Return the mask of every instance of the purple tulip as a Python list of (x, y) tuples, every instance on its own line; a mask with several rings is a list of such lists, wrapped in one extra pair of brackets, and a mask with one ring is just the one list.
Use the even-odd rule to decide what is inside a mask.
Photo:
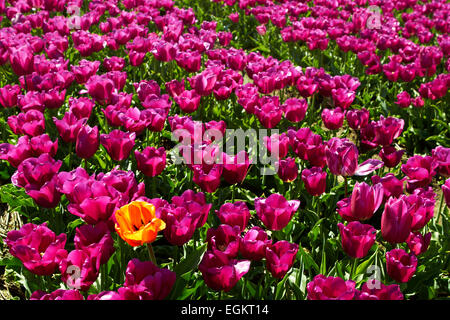
[(123, 287), (117, 290), (120, 296), (122, 296), (124, 300), (162, 300), (168, 296), (174, 285), (176, 280), (176, 273), (162, 267), (161, 269), (156, 266), (150, 261), (144, 261), (142, 262), (136, 258), (129, 261), (125, 274), (125, 281)]
[(87, 125), (83, 125), (78, 132), (76, 139), (75, 151), (78, 157), (85, 159), (88, 159), (92, 157), (98, 149), (100, 142), (99, 131), (97, 126), (91, 127)]
[(413, 254), (409, 254), (402, 249), (394, 249), (386, 253), (386, 269), (389, 276), (397, 282), (404, 283), (409, 281), (415, 273), (417, 265), (417, 257)]
[(359, 156), (357, 147), (351, 142), (347, 139), (342, 139), (334, 137), (330, 139), (327, 143), (325, 153), (326, 151), (326, 161), (329, 168), (332, 174), (337, 175), (347, 176), (351, 176), (355, 173), (358, 166), (358, 156)]
[(272, 240), (268, 239), (268, 234), (261, 228), (256, 226), (248, 230), (246, 234), (240, 239), (240, 246), (239, 248), (240, 252), (244, 258), (249, 259), (254, 261), (258, 261), (264, 258), (266, 254), (266, 248), (272, 244)]
[(67, 143), (71, 143), (76, 142), (78, 133), (85, 124), (88, 118), (83, 118), (79, 119), (75, 114), (69, 111), (69, 112), (65, 113), (62, 119), (59, 120), (53, 116), (53, 120), (60, 135), (63, 141)]
[(240, 235), (241, 231), (238, 226), (231, 226), (226, 224), (222, 224), (215, 228), (209, 228), (207, 231), (206, 241), (208, 244), (208, 250), (219, 251), (223, 252), (230, 258), (234, 258), (238, 255), (240, 240)]
[(340, 108), (338, 107), (333, 110), (326, 108), (322, 111), (322, 117), (323, 123), (326, 128), (330, 130), (336, 130), (342, 127), (345, 114), (345, 112)]
[(305, 117), (308, 107), (308, 105), (305, 99), (290, 98), (285, 101), (285, 102), (282, 106), (285, 116), (286, 119), (292, 122), (296, 122), (297, 123), (302, 121)]
[(430, 232), (424, 235), (418, 232), (411, 232), (409, 236), (406, 241), (408, 247), (413, 254), (417, 256), (426, 252), (429, 246), (432, 234)]
[(408, 210), (408, 203), (405, 196), (401, 196), (401, 197), (397, 199), (392, 197), (388, 199), (385, 205), (381, 220), (381, 231), (383, 239), (391, 243), (400, 243), (405, 242), (409, 235), (411, 231), (412, 220), (413, 218), (410, 210)]
[(168, 242), (174, 245), (180, 246), (187, 242), (191, 239), (194, 234), (197, 225), (202, 216), (200, 211), (189, 211), (184, 207), (177, 207), (173, 205), (167, 205), (165, 206), (161, 206), (157, 211), (157, 215), (166, 223), (166, 227), (164, 230), (164, 235)]
[(224, 253), (220, 251), (207, 251), (204, 255), (200, 264), (199, 269), (207, 286), (213, 290), (217, 291), (222, 290), (226, 292), (230, 291), (236, 284), (249, 270), (251, 262), (248, 260), (241, 260), (231, 259)]
[(450, 179), (449, 177), (441, 187), (444, 197), (445, 202), (448, 208), (449, 207), (450, 209)]
[(300, 205), (300, 200), (293, 200), (287, 201), (282, 195), (278, 194), (272, 194), (267, 198), (256, 198), (254, 203), (257, 216), (261, 219), (265, 226), (271, 230), (280, 230), (287, 226), (294, 214), (298, 209)]
[(198, 212), (201, 218), (199, 220), (195, 228), (201, 228), (206, 222), (210, 211), (213, 204), (206, 203), (206, 199), (204, 193), (200, 192), (196, 193), (192, 190), (188, 189), (180, 196), (174, 196), (171, 200), (173, 205), (186, 208), (190, 213)]
[(88, 225), (84, 225), (77, 228), (75, 230), (74, 244), (76, 249), (86, 251), (90, 253), (90, 255), (99, 254), (98, 259), (100, 260), (100, 264), (104, 264), (108, 262), (109, 259), (115, 250), (114, 245), (114, 241), (109, 230), (108, 225), (104, 222), (100, 222), (94, 226)]
[(116, 161), (121, 161), (127, 159), (130, 153), (132, 148), (134, 147), (136, 134), (133, 132), (124, 132), (116, 129), (112, 131), (108, 134), (100, 134), (100, 142), (105, 148), (112, 159)]
[(0, 105), (1, 105), (5, 108), (11, 108), (17, 105), (18, 99), (19, 94), (21, 93), (21, 89), (19, 85), (9, 85), (9, 84), (2, 87), (0, 89)]
[(446, 148), (441, 146), (438, 146), (432, 150), (432, 157), (434, 158), (438, 165), (437, 169), (437, 173), (445, 177), (450, 177), (450, 148)]
[(436, 168), (438, 167), (438, 163), (430, 156), (424, 156), (416, 155), (409, 158), (406, 163), (401, 166), (402, 172), (408, 177), (407, 184), (407, 190), (410, 192), (417, 188), (424, 187), (428, 186), (431, 183), (432, 179), (436, 174)]
[(356, 293), (355, 286), (355, 282), (351, 280), (346, 281), (341, 278), (337, 277), (327, 277), (321, 274), (315, 276), (314, 279), (307, 284), (307, 296), (308, 300), (353, 300)]
[(374, 126), (374, 133), (375, 137), (373, 142), (379, 145), (383, 145), (384, 146), (392, 144), (393, 140), (400, 136), (401, 132), (403, 131), (404, 125), (404, 119), (399, 119), (392, 117), (385, 118), (382, 116), (380, 116), (380, 120), (376, 122), (373, 122)]
[(35, 110), (29, 110), (24, 113), (19, 113), (17, 116), (13, 115), (8, 118), (7, 122), (14, 134), (19, 135), (25, 134), (31, 137), (39, 135), (45, 133), (45, 121), (43, 113), (39, 111)]
[(288, 242), (289, 241), (281, 240), (269, 246), (266, 246), (266, 253), (265, 253), (267, 269), (271, 272), (272, 276), (278, 279), (282, 279), (291, 268), (293, 266), (299, 246), (297, 244)]
[(28, 270), (35, 274), (40, 276), (53, 274), (62, 258), (63, 259), (67, 256), (67, 252), (64, 248), (66, 241), (66, 234), (61, 234), (56, 236), (54, 232), (47, 227), (47, 223), (37, 225), (30, 223), (26, 223), (18, 230), (13, 230), (8, 233), (5, 242), (9, 248), (9, 253), (20, 260)]
[(58, 289), (50, 293), (46, 293), (46, 292), (40, 290), (36, 291), (30, 296), (30, 300), (84, 300), (84, 298), (82, 294), (77, 290), (70, 290)]
[(381, 150), (379, 154), (379, 155), (381, 159), (388, 168), (393, 168), (397, 166), (401, 160), (402, 157), (405, 152), (405, 150), (396, 150), (396, 148), (392, 146), (384, 146)]
[(309, 169), (304, 169), (302, 172), (302, 180), (308, 193), (313, 196), (318, 196), (324, 193), (326, 189), (326, 181), (327, 173), (319, 167), (313, 167)]
[(281, 180), (285, 182), (291, 182), (295, 180), (297, 178), (298, 174), (298, 166), (296, 163), (294, 158), (288, 157), (289, 158), (279, 160), (276, 164), (277, 167), (278, 165), (278, 169), (277, 173)]
[(360, 291), (358, 291), (355, 297), (356, 300), (404, 300), (404, 297), (400, 289), (399, 285), (396, 284), (386, 285), (378, 281), (376, 285), (372, 285), (371, 283), (365, 282), (362, 286)]
[(249, 220), (251, 216), (250, 212), (245, 202), (238, 201), (233, 203), (226, 203), (221, 206), (219, 210), (216, 210), (216, 214), (221, 222), (221, 223), (226, 224), (232, 226), (238, 226), (242, 232), (246, 228)]
[(353, 220), (366, 220), (370, 219), (380, 206), (383, 199), (384, 192), (383, 191), (383, 187), (380, 183), (373, 186), (370, 186), (364, 182), (360, 183), (357, 182), (354, 186), (350, 201), (351, 213)]
[(353, 258), (361, 258), (365, 257), (375, 242), (376, 236), (376, 229), (371, 226), (372, 225), (362, 224), (357, 221), (353, 221), (345, 226), (341, 223), (338, 224), (339, 229), (341, 236), (341, 241), (343, 249), (346, 253), (348, 255)]
[(154, 177), (160, 174), (164, 169), (166, 165), (166, 153), (164, 147), (161, 147), (157, 149), (153, 147), (147, 147), (140, 153), (137, 149), (134, 153), (136, 158), (137, 166), (138, 170), (142, 172), (146, 176), (150, 177)]

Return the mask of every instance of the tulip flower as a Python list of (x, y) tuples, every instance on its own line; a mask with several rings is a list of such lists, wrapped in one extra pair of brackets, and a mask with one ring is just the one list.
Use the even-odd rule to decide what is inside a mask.
[(450, 177), (450, 148), (446, 148), (441, 146), (439, 146), (432, 150), (432, 156), (438, 164), (437, 169), (437, 173), (445, 177)]
[(450, 179), (449, 177), (441, 187), (444, 197), (445, 202), (448, 207), (450, 208)]
[(62, 119), (60, 120), (54, 117), (53, 116), (53, 120), (60, 135), (63, 141), (67, 143), (71, 143), (76, 142), (78, 133), (85, 124), (88, 118), (83, 118), (79, 119), (75, 114), (69, 111), (69, 112), (65, 113)]
[(76, 249), (86, 251), (91, 255), (95, 254), (99, 254), (98, 258), (101, 264), (107, 263), (109, 259), (115, 250), (114, 245), (114, 241), (109, 230), (107, 223), (101, 222), (94, 226), (90, 225), (83, 225), (75, 229), (75, 233), (74, 242)]
[(153, 147), (146, 147), (141, 153), (137, 150), (134, 152), (136, 160), (138, 170), (144, 173), (144, 175), (150, 177), (154, 177), (160, 174), (164, 169), (166, 165), (166, 155), (164, 147), (161, 147), (157, 149)]
[(405, 152), (405, 150), (396, 150), (396, 148), (392, 146), (384, 146), (381, 150), (379, 154), (379, 155), (381, 159), (388, 168), (393, 168), (397, 166), (401, 160), (402, 157)]
[(12, 185), (25, 188), (26, 193), (40, 206), (47, 208), (53, 208), (57, 206), (60, 200), (61, 194), (56, 189), (56, 185), (57, 173), (62, 164), (62, 160), (55, 161), (49, 154), (45, 153), (36, 158), (31, 157), (25, 160), (19, 165), (17, 170), (11, 178)]
[(382, 184), (377, 184), (373, 186), (370, 186), (364, 182), (360, 183), (357, 182), (354, 186), (350, 201), (351, 213), (353, 220), (366, 220), (370, 219), (380, 206), (383, 199), (384, 192)]
[(248, 169), (251, 163), (248, 153), (243, 150), (239, 152), (234, 156), (231, 156), (225, 153), (222, 153), (223, 166), (223, 170), (222, 174), (225, 180), (226, 181), (231, 184), (241, 183), (245, 178), (247, 174)]
[(418, 232), (411, 232), (409, 236), (406, 241), (408, 247), (413, 254), (417, 256), (426, 252), (429, 246), (432, 234), (430, 232), (424, 235)]
[(410, 210), (408, 210), (408, 204), (405, 196), (401, 196), (401, 197), (397, 199), (392, 197), (388, 199), (385, 205), (381, 220), (381, 231), (383, 239), (391, 243), (400, 243), (405, 242), (409, 235), (411, 230), (412, 220), (412, 215)]
[(155, 241), (158, 232), (164, 229), (166, 225), (164, 221), (156, 217), (154, 205), (141, 201), (134, 201), (124, 206), (123, 206), (115, 212), (115, 219), (116, 221), (115, 228), (120, 237), (131, 246), (138, 246)]
[(93, 75), (89, 78), (85, 84), (89, 94), (95, 100), (102, 105), (106, 105), (112, 102), (113, 92), (114, 94), (115, 86), (114, 81), (104, 76)]
[(409, 254), (402, 249), (394, 249), (386, 253), (386, 266), (387, 274), (393, 279), (397, 282), (404, 283), (409, 281), (415, 273), (417, 265), (417, 257), (413, 254)]
[(313, 167), (310, 169), (304, 169), (302, 172), (302, 180), (308, 193), (313, 196), (318, 196), (324, 193), (326, 189), (326, 181), (327, 173), (319, 167)]
[(223, 252), (215, 250), (216, 251), (207, 251), (204, 255), (198, 267), (207, 286), (213, 290), (217, 291), (222, 290), (226, 292), (230, 291), (236, 284), (249, 270), (251, 262), (248, 260), (241, 260), (231, 259)]
[(193, 181), (205, 192), (212, 193), (216, 191), (220, 184), (220, 179), (222, 175), (224, 166), (220, 164), (215, 164), (211, 165), (192, 165), (193, 173)]
[(112, 131), (108, 134), (100, 134), (100, 142), (105, 148), (112, 159), (116, 161), (121, 161), (127, 159), (130, 153), (132, 148), (134, 147), (136, 134), (134, 132), (130, 133), (121, 131), (116, 129)]
[(341, 278), (337, 277), (327, 277), (321, 274), (320, 274), (312, 278), (314, 279), (307, 284), (307, 300), (352, 300), (355, 296), (356, 292), (355, 287), (355, 282), (351, 280), (346, 281)]
[(305, 99), (290, 98), (285, 101), (285, 102), (282, 106), (283, 111), (286, 119), (292, 122), (301, 122), (305, 117), (308, 107), (308, 105)]
[(141, 261), (136, 258), (129, 261), (125, 273), (125, 281), (123, 286), (117, 290), (118, 294), (125, 300), (163, 300), (169, 295), (176, 281), (176, 273), (164, 268), (159, 268), (150, 261)]
[(338, 107), (333, 110), (331, 110), (327, 108), (323, 109), (322, 114), (322, 120), (325, 127), (330, 130), (336, 130), (342, 127), (345, 114), (341, 108)]
[(82, 250), (74, 250), (69, 253), (65, 259), (60, 262), (59, 267), (61, 274), (61, 280), (71, 288), (77, 289), (83, 291), (87, 291), (96, 280), (99, 274), (100, 262), (98, 256), (100, 248), (99, 246), (94, 253)]
[(240, 243), (239, 250), (243, 257), (254, 261), (258, 261), (264, 258), (266, 254), (266, 248), (272, 244), (272, 240), (268, 239), (268, 234), (261, 228), (256, 226), (248, 230), (246, 234), (240, 239)]
[(175, 97), (174, 98), (175, 101), (179, 106), (182, 111), (187, 113), (191, 113), (197, 110), (200, 104), (201, 96), (197, 94), (195, 90), (185, 90)]
[(124, 296), (123, 298), (118, 292), (112, 291), (104, 291), (97, 294), (90, 294), (87, 298), (87, 300), (124, 300)]
[(18, 99), (18, 97), (21, 91), (21, 89), (19, 85), (12, 85), (8, 84), (0, 88), (0, 105), (1, 105), (5, 108), (11, 108), (17, 105)]
[(83, 125), (78, 132), (76, 139), (75, 151), (78, 157), (85, 159), (89, 159), (94, 155), (98, 148), (100, 143), (99, 131), (97, 126), (91, 127), (87, 125)]
[(390, 197), (396, 197), (396, 198), (400, 197), (403, 193), (403, 179), (400, 180), (396, 178), (394, 174), (390, 173), (387, 173), (384, 177), (380, 178), (379, 176), (375, 175), (371, 177), (372, 183), (375, 185), (379, 183), (381, 183), (383, 187), (384, 193), (384, 201), (385, 201)]
[(353, 258), (361, 258), (365, 257), (375, 242), (376, 236), (376, 229), (371, 226), (372, 225), (363, 224), (357, 221), (353, 221), (345, 226), (341, 223), (337, 224), (341, 235), (341, 241), (343, 249), (346, 253), (348, 255)]
[(193, 236), (197, 225), (202, 217), (201, 212), (197, 211), (192, 212), (183, 207), (177, 207), (173, 205), (167, 205), (163, 206), (157, 210), (157, 216), (159, 213), (159, 218), (163, 220), (166, 224), (166, 228), (164, 230), (164, 236), (168, 242), (174, 245), (180, 246), (189, 241)]
[(329, 168), (332, 174), (337, 175), (348, 176), (352, 176), (355, 172), (358, 166), (358, 150), (356, 146), (351, 142), (347, 139), (342, 139), (334, 137), (330, 139), (327, 143), (326, 148), (326, 161)]
[(208, 250), (212, 250), (214, 251), (218, 250), (226, 254), (230, 258), (234, 258), (238, 255), (240, 240), (240, 228), (237, 226), (232, 227), (232, 226), (226, 224), (222, 224), (215, 228), (209, 228), (207, 231), (206, 241), (208, 244)]
[(380, 145), (384, 146), (392, 144), (393, 140), (400, 136), (400, 135), (403, 130), (404, 126), (404, 119), (399, 119), (392, 117), (385, 118), (382, 116), (380, 116), (380, 120), (376, 122), (373, 122), (374, 126), (374, 133), (375, 137), (373, 142)]
[(40, 290), (34, 291), (30, 297), (30, 300), (84, 300), (84, 298), (82, 294), (77, 290), (70, 289), (72, 290), (70, 290), (58, 289), (50, 293), (47, 293), (43, 291)]
[(197, 223), (196, 228), (200, 228), (206, 223), (212, 204), (207, 204), (204, 193), (200, 192), (196, 193), (192, 190), (188, 189), (180, 196), (174, 196), (171, 200), (173, 205), (177, 207), (182, 207), (186, 208), (189, 212), (194, 213), (199, 213), (201, 217)]
[(5, 242), (8, 245), (10, 254), (19, 259), (30, 272), (40, 276), (53, 274), (59, 263), (63, 259), (67, 256), (67, 252), (64, 248), (66, 241), (66, 234), (61, 234), (56, 236), (54, 232), (47, 227), (47, 223), (37, 225), (30, 223), (26, 223), (18, 230), (13, 230), (8, 232)]
[(378, 281), (377, 285), (373, 287), (366, 282), (362, 285), (361, 290), (356, 292), (355, 300), (404, 300), (404, 297), (400, 289), (399, 285), (396, 284), (386, 285)]
[(282, 159), (286, 157), (288, 153), (289, 149), (289, 138), (286, 133), (282, 133), (281, 135), (277, 134), (274, 134), (269, 137), (265, 136), (264, 136), (263, 140), (264, 138), (265, 145), (268, 150), (273, 158), (278, 159)]
[(278, 194), (272, 194), (267, 198), (256, 198), (254, 203), (257, 216), (261, 219), (265, 226), (271, 230), (280, 230), (287, 226), (295, 212), (297, 211), (300, 205), (300, 200), (293, 200), (287, 201), (282, 195)]
[(438, 163), (430, 156), (424, 156), (416, 155), (409, 158), (406, 163), (401, 166), (402, 172), (408, 177), (407, 184), (407, 190), (411, 192), (417, 188), (424, 187), (428, 186), (431, 182), (434, 175), (436, 175), (436, 168), (438, 167)]
[(291, 268), (295, 260), (296, 255), (298, 251), (299, 246), (297, 244), (288, 242), (289, 241), (281, 240), (269, 246), (266, 246), (266, 253), (265, 253), (267, 269), (271, 272), (272, 276), (278, 279), (282, 279)]
[(15, 115), (8, 117), (7, 123), (15, 135), (20, 135), (25, 134), (31, 137), (39, 135), (45, 133), (45, 121), (43, 113), (39, 111), (35, 110), (29, 110), (24, 113), (19, 113), (16, 117)]
[(351, 128), (355, 130), (359, 130), (367, 125), (369, 120), (369, 112), (367, 109), (363, 108), (360, 110), (355, 110), (357, 109), (349, 110), (346, 113), (346, 119), (348, 124)]
[(395, 103), (401, 108), (406, 108), (410, 106), (411, 104), (411, 98), (410, 94), (406, 91), (403, 91), (397, 95), (397, 100)]
[(276, 167), (278, 167), (277, 173), (281, 180), (285, 182), (291, 182), (295, 180), (297, 178), (298, 174), (298, 167), (296, 163), (294, 158), (288, 157), (289, 158), (278, 160), (280, 161), (276, 162)]
[(94, 109), (95, 104), (93, 100), (83, 97), (82, 97), (75, 99), (71, 96), (69, 99), (69, 112), (73, 113), (77, 119), (89, 118), (91, 115), (93, 107)]
[(436, 200), (436, 195), (431, 188), (425, 189), (421, 188), (415, 189), (413, 194), (405, 198), (409, 206), (409, 211), (412, 216), (411, 231), (417, 231), (421, 229), (433, 218)]
[(221, 206), (219, 210), (216, 210), (216, 214), (221, 222), (221, 223), (226, 224), (232, 226), (238, 226), (242, 232), (245, 229), (251, 216), (250, 212), (245, 202), (238, 201), (233, 203), (226, 203)]

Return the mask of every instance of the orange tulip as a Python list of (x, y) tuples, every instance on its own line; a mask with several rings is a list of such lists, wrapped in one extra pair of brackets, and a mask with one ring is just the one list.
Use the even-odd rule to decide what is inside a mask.
[(120, 237), (130, 245), (133, 246), (140, 246), (144, 244), (153, 242), (156, 238), (158, 231), (164, 230), (166, 226), (164, 221), (156, 217), (155, 212), (155, 208), (152, 204), (142, 201), (134, 201), (116, 210), (115, 215), (116, 221), (115, 228)]

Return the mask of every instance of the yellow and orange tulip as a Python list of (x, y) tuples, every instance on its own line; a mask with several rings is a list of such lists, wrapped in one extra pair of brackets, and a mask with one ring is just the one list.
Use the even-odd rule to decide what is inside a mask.
[(138, 246), (155, 241), (158, 232), (165, 229), (166, 225), (164, 221), (156, 217), (154, 205), (143, 201), (134, 201), (116, 210), (115, 215), (116, 221), (115, 228), (120, 237), (130, 245), (133, 246)]

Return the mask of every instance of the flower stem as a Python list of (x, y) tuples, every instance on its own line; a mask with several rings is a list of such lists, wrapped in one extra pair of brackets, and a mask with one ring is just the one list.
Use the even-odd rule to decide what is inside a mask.
[(152, 243), (147, 243), (148, 253), (149, 251), (149, 257), (151, 261), (152, 261), (155, 266), (157, 266), (157, 263), (153, 248), (151, 244)]
[(355, 276), (357, 264), (358, 263), (358, 259), (356, 258), (354, 258), (354, 259), (351, 272), (351, 278), (353, 281)]

